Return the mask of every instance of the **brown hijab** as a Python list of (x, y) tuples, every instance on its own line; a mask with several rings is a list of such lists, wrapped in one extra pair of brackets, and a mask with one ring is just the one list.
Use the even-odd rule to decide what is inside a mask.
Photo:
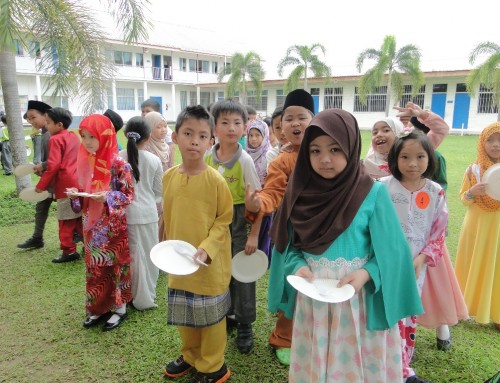
[[(361, 138), (357, 122), (353, 115), (341, 109), (328, 109), (321, 112), (314, 117), (305, 132), (304, 138), (299, 150), (297, 162), (287, 186), (283, 201), (277, 211), (270, 234), (278, 251), (283, 252), (288, 244), (289, 240), (288, 222), (290, 222), (292, 231), (291, 244), (295, 247), (317, 255), (322, 254), (341, 233), (345, 231), (352, 221), (372, 186), (373, 182), (360, 161), (361, 145)], [(336, 140), (347, 158), (347, 166), (335, 179), (325, 179), (314, 172), (310, 163), (309, 150), (310, 142), (319, 136), (324, 134), (328, 135)]]

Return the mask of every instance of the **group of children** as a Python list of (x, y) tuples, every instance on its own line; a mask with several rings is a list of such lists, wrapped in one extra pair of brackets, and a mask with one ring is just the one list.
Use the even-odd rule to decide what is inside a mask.
[[(117, 328), (127, 316), (126, 306), (130, 301), (138, 309), (155, 308), (157, 269), (149, 260), (149, 251), (161, 239), (186, 241), (197, 248), (194, 261), (208, 265), (187, 276), (168, 275), (168, 324), (177, 326), (182, 343), (179, 357), (167, 363), (163, 373), (172, 379), (194, 371), (191, 382), (225, 382), (231, 375), (224, 358), (228, 328), (237, 327), (236, 346), (241, 353), (249, 353), (253, 346), (253, 324), (256, 319), (256, 283), (242, 283), (231, 277), (231, 257), (242, 251), (250, 255), (258, 247), (270, 248), (269, 235), (273, 243), (269, 280), (268, 308), (279, 315), (268, 341), (280, 362), (290, 366), (290, 382), (377, 381), (422, 383), (410, 366), (418, 318), (426, 312), (437, 331), (437, 346), (444, 350), (452, 346), (448, 327), (467, 317), (467, 306), (480, 323), (500, 322), (500, 307), (492, 295), (500, 282), (498, 246), (488, 246), (492, 238), (498, 239), (500, 203), (487, 195), (481, 178), (485, 170), (500, 160), (500, 123), (489, 125), (480, 136), (477, 162), (467, 170), (460, 195), (469, 208), (461, 235), (457, 260), (457, 281), (445, 245), (447, 210), (444, 189), (430, 178), (445, 174), (434, 152), (446, 133), (441, 120), (411, 104), (399, 111), (413, 117), (416, 130), (405, 128), (395, 119), (385, 119), (374, 124), (371, 152), (361, 162), (361, 135), (354, 115), (339, 109), (329, 109), (314, 115), (314, 101), (308, 92), (298, 89), (289, 93), (284, 104), (267, 123), (257, 119), (249, 121), (246, 106), (229, 99), (212, 104), (209, 112), (201, 106), (189, 106), (179, 114), (171, 140), (179, 149), (183, 162), (173, 167), (173, 154), (168, 145), (168, 126), (160, 113), (154, 110), (129, 120), (124, 130), (128, 148), (119, 152), (112, 119), (102, 115), (87, 116), (80, 124), (81, 145), (73, 132), (67, 132), (72, 116), (59, 108), (49, 108), (43, 111), (50, 137), (47, 165), (41, 165), (38, 191), (53, 187), (53, 194), (62, 212), (78, 216), (60, 215), (61, 262), (77, 250), (66, 244), (73, 233), (83, 231), (86, 267), (87, 317), (83, 327), (90, 328), (105, 319), (104, 330)], [(356, 294), (348, 301), (332, 304), (315, 301), (293, 289), (286, 280), (287, 275), (297, 275), (312, 281), (316, 278), (339, 279), (339, 287), (350, 283)], [(440, 309), (424, 301), (425, 286), (434, 279), (429, 296), (452, 301)], [(67, 175), (65, 152), (76, 152), (74, 179)], [(44, 108), (35, 103), (27, 112), (33, 126)], [(437, 279), (430, 275), (440, 264), (445, 264)], [(245, 150), (239, 142), (246, 132)], [(449, 290), (437, 290), (436, 279), (440, 284)], [(466, 308), (457, 283), (465, 294)]]

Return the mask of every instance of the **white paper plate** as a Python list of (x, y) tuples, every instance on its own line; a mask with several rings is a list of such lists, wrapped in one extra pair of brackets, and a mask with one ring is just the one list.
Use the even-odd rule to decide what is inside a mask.
[(159, 243), (152, 248), (150, 253), (150, 257), (154, 265), (155, 265), (161, 270), (173, 275), (186, 275), (194, 273), (201, 266), (192, 259), (197, 250), (194, 246), (187, 242), (178, 240), (168, 240)]
[(339, 280), (335, 279), (315, 279), (312, 283), (301, 277), (293, 275), (289, 275), (287, 278), (288, 282), (297, 290), (305, 295), (310, 297), (315, 300), (330, 303), (337, 303), (349, 300), (354, 295), (355, 291), (353, 285), (347, 284), (340, 288), (337, 287)]
[(268, 267), (268, 259), (266, 254), (262, 250), (258, 250), (250, 255), (245, 255), (244, 251), (237, 253), (232, 260), (232, 276), (239, 281), (245, 283), (255, 282), (264, 275)]
[(20, 193), (18, 197), (28, 202), (38, 202), (47, 199), (50, 195), (48, 191), (43, 191), (40, 193), (35, 192), (35, 187), (24, 188)]
[(26, 164), (18, 165), (14, 170), (14, 174), (18, 177), (20, 177), (35, 173), (34, 167), (35, 165), (31, 163)]
[(499, 164), (495, 164), (491, 166), (487, 169), (483, 175), (483, 180), (486, 184), (486, 193), (492, 198), (496, 200), (500, 200), (500, 162)]

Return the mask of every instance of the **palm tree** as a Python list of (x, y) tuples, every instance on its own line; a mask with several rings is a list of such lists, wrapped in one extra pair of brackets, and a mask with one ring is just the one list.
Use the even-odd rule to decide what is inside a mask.
[(310, 46), (302, 45), (295, 45), (291, 46), (287, 49), (285, 57), (280, 61), (277, 68), (279, 76), (282, 76), (285, 67), (291, 65), (295, 65), (295, 67), (289, 75), (285, 84), (285, 92), (289, 92), (298, 88), (299, 79), (304, 79), (304, 89), (308, 90), (308, 84), (309, 70), (313, 73), (314, 77), (325, 77), (328, 81), (331, 76), (331, 69), (327, 64), (321, 61), (315, 53), (316, 50), (320, 50), (324, 56), (326, 51), (323, 45), (316, 43)]
[[(89, 9), (76, 0), (61, 0), (45, 1), (19, 0), (1, 1), (0, 3), (0, 77), (5, 106), (14, 166), (26, 162), (25, 142), (19, 102), (15, 55), (15, 45), (20, 44), (27, 47), (37, 42), (38, 73), (48, 74), (46, 91), (56, 95), (78, 96), (83, 100), (82, 109), (86, 114), (103, 108), (104, 92), (114, 74), (114, 68), (104, 56), (105, 35)], [(124, 41), (134, 42), (147, 37), (148, 23), (143, 21), (145, 7), (140, 0), (108, 0), (109, 9), (119, 27), (124, 33)], [(16, 178), (17, 192), (30, 185), (30, 176)]]
[(384, 40), (380, 50), (372, 49), (366, 49), (358, 56), (356, 65), (358, 72), (361, 72), (365, 59), (372, 59), (377, 60), (375, 66), (367, 71), (360, 79), (358, 83), (358, 91), (361, 102), (366, 105), (367, 95), (383, 84), (384, 75), (387, 75), (387, 99), (385, 107), (385, 115), (388, 116), (392, 91), (397, 101), (401, 98), (403, 91), (403, 74), (407, 75), (412, 83), (413, 96), (416, 94), (423, 82), (423, 75), (420, 69), (420, 60), (421, 54), (419, 49), (415, 46), (410, 44), (404, 46), (400, 49), (396, 51), (396, 40), (394, 36), (389, 35), (384, 37)]
[(262, 85), (261, 81), (264, 79), (265, 75), (261, 62), (261, 57), (253, 51), (251, 51), (244, 55), (241, 53), (235, 53), (231, 58), (230, 65), (225, 66), (218, 76), (218, 81), (221, 82), (227, 75), (231, 75), (225, 87), (226, 97), (234, 97), (239, 91), (240, 97), (240, 102), (244, 104), (247, 102), (248, 80), (253, 84), (257, 95), (257, 100), (259, 100), (262, 92)]
[(472, 66), (474, 64), (479, 55), (488, 54), (489, 56), (484, 62), (475, 69), (470, 72), (466, 80), (468, 92), (473, 96), (476, 94), (480, 84), (484, 84), (487, 88), (491, 88), (493, 95), (493, 102), (498, 111), (497, 121), (500, 121), (500, 46), (497, 44), (489, 41), (481, 43), (475, 48), (474, 48), (469, 57), (469, 61)]

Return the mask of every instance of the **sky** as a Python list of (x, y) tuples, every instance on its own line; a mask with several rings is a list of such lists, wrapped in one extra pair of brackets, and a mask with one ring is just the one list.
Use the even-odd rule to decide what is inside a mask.
[[(421, 67), (422, 71), (468, 69), (472, 67), (468, 62), (469, 53), (481, 42), (490, 41), (500, 44), (500, 32), (498, 20), (499, 3), (491, 0), (463, 0), (466, 4), (448, 0), (421, 0), (417, 2), (385, 0), (372, 1), (360, 0), (325, 1), (321, 0), (305, 1), (287, 0), (255, 0), (244, 2), (239, 0), (191, 1), (150, 0), (150, 13), (152, 21), (168, 25), (172, 24), (197, 28), (196, 33), (203, 33), (203, 29), (217, 33), (222, 42), (229, 40), (236, 43), (241, 54), (252, 50), (258, 53), (264, 60), (266, 79), (279, 79), (276, 70), (279, 60), (285, 56), (287, 48), (293, 45), (323, 44), (327, 54), (319, 57), (331, 67), (333, 75), (357, 75), (356, 60), (359, 54), (367, 48), (380, 49), (385, 35), (395, 35), (398, 48), (408, 44), (416, 45), (422, 52)], [(362, 71), (369, 69), (373, 62), (365, 61)], [(482, 63), (479, 57), (477, 64)]]

